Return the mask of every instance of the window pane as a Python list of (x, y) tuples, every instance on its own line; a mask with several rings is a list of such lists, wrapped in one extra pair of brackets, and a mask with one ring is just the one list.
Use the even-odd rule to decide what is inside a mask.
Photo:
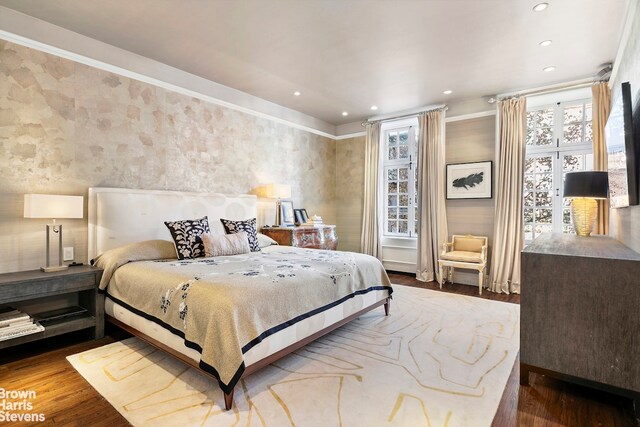
[(408, 208), (401, 207), (400, 209), (399, 207), (399, 219), (403, 219), (404, 220), (408, 219)]
[(552, 226), (550, 225), (537, 225), (534, 227), (535, 237), (537, 237), (543, 233), (549, 233), (553, 231)]
[(536, 134), (536, 145), (541, 146), (547, 146), (553, 144), (553, 128), (541, 128), (537, 129)]
[(589, 122), (592, 121), (592, 103), (591, 105), (590, 103), (585, 105), (585, 121)]
[(525, 160), (525, 170), (524, 172), (525, 174), (532, 173), (534, 172), (535, 158), (536, 157), (530, 157)]
[(563, 224), (571, 224), (570, 209), (563, 208)]
[(407, 234), (408, 232), (408, 222), (406, 221), (399, 221), (398, 224), (398, 232), (400, 233)]
[(395, 132), (390, 132), (388, 135), (388, 141), (390, 146), (397, 144), (397, 133)]
[(405, 181), (409, 180), (408, 179), (408, 168), (404, 167), (406, 168), (400, 168), (399, 171), (399, 179)]
[(388, 206), (392, 207), (393, 206), (397, 206), (398, 196), (394, 195), (389, 195), (388, 198)]
[(552, 157), (550, 156), (545, 156), (541, 157), (537, 157), (536, 160), (536, 171), (537, 173), (544, 172), (550, 172), (552, 167)]
[(394, 168), (395, 169), (388, 169), (388, 179), (389, 181), (393, 180), (397, 180), (398, 176), (398, 170)]
[(574, 229), (572, 225), (563, 225), (563, 233), (566, 234), (572, 234), (574, 233)]
[(581, 122), (583, 118), (583, 105), (577, 105), (575, 106), (569, 106), (564, 108), (564, 123), (566, 124), (570, 123)]
[(409, 147), (406, 145), (404, 145), (399, 147), (399, 158), (404, 159), (408, 159), (409, 157)]
[(535, 209), (535, 222), (538, 223), (547, 224), (551, 224), (552, 222), (552, 209)]
[(533, 225), (529, 224), (527, 225), (525, 225), (524, 228), (525, 240), (530, 241), (528, 240), (533, 240)]
[(388, 159), (391, 160), (397, 159), (397, 147), (389, 147), (388, 154)]
[(582, 123), (567, 125), (564, 126), (564, 143), (577, 143), (582, 142)]
[(532, 207), (533, 205), (534, 196), (533, 198), (534, 193), (529, 191), (524, 193), (524, 206), (528, 207)]
[(533, 210), (531, 209), (525, 209), (524, 212), (524, 222), (527, 223), (532, 223), (533, 221)]
[(552, 193), (548, 191), (546, 192), (537, 192), (536, 195), (536, 201), (535, 199), (536, 206), (548, 207), (552, 207)]
[(408, 144), (409, 139), (408, 137), (409, 135), (408, 130), (404, 130), (406, 131), (401, 131), (399, 134), (399, 138), (400, 144)]
[(584, 170), (584, 164), (582, 155), (563, 155), (563, 171), (569, 172), (574, 171), (580, 171)]
[(540, 174), (536, 175), (536, 180), (535, 189), (538, 190), (545, 190), (552, 189), (553, 183), (553, 179), (552, 174), (548, 173), (550, 174)]
[(593, 135), (592, 128), (592, 122), (587, 122), (585, 125), (585, 131), (584, 142), (592, 142), (592, 137), (593, 139), (592, 133)]
[(536, 133), (535, 129), (531, 128), (529, 128), (527, 132), (527, 134), (526, 145), (531, 146), (535, 145), (536, 143)]
[(539, 120), (538, 125), (548, 127), (553, 127), (554, 112), (553, 108), (549, 108), (544, 110), (540, 110), (539, 116)]
[(397, 208), (388, 208), (388, 219), (397, 219)]
[(400, 195), (399, 202), (400, 200), (400, 206), (408, 206), (409, 204), (409, 199), (407, 195)]
[(389, 221), (387, 231), (393, 233), (397, 232), (397, 221)]
[(533, 190), (534, 188), (534, 177), (532, 176), (525, 176), (524, 180), (525, 186), (525, 190)]
[(408, 182), (406, 181), (401, 181), (399, 184), (399, 192), (404, 194), (408, 193)]

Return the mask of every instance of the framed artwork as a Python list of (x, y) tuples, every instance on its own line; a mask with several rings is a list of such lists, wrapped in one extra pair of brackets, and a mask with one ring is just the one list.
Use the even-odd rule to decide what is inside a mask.
[(305, 222), (302, 218), (302, 216), (301, 209), (294, 209), (295, 224), (298, 225), (302, 224)]
[(302, 217), (302, 223), (307, 223), (308, 221), (308, 216), (307, 212), (305, 208), (300, 209), (300, 210)]
[(293, 204), (291, 200), (281, 200), (280, 205), (280, 210), (281, 226), (294, 226), (295, 222), (295, 218)]
[(492, 161), (451, 164), (446, 165), (446, 199), (488, 199), (492, 198)]

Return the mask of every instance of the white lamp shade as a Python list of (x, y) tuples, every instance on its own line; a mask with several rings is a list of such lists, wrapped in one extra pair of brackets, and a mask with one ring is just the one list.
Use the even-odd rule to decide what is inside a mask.
[(267, 186), (267, 197), (274, 198), (291, 198), (291, 186), (283, 184), (271, 184)]
[(31, 218), (61, 219), (65, 218), (83, 218), (83, 196), (46, 195), (40, 194), (24, 194), (24, 218)]

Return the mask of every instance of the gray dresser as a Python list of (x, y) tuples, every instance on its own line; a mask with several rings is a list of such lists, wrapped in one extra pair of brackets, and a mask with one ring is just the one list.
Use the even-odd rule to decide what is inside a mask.
[(535, 371), (630, 396), (637, 401), (640, 391), (640, 255), (612, 238), (600, 236), (582, 237), (574, 235), (546, 234), (539, 237), (522, 251), (521, 309), (521, 384), (528, 384), (529, 371)]

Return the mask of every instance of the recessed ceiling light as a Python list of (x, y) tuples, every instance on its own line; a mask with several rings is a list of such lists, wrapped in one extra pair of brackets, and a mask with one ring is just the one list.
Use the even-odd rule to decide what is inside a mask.
[(546, 47), (552, 44), (552, 40), (545, 40), (539, 43), (539, 45), (543, 47)]
[(342, 116), (348, 116), (348, 112), (344, 111), (342, 112)]
[[(378, 109), (379, 108), (375, 105), (373, 105), (369, 108), (374, 111)], [(344, 113), (343, 114), (344, 116)]]
[(533, 11), (538, 12), (540, 12), (546, 9), (549, 5), (549, 4), (545, 2), (546, 3), (541, 3), (537, 4), (533, 7)]
[(296, 96), (300, 96), (301, 94), (301, 92), (297, 91), (293, 92), (293, 95)]
[(554, 71), (556, 67), (554, 66), (548, 66), (550, 67), (545, 67), (543, 70), (543, 71), (548, 72)]
[(452, 93), (452, 90), (447, 90), (443, 91), (443, 94), (448, 95)]

